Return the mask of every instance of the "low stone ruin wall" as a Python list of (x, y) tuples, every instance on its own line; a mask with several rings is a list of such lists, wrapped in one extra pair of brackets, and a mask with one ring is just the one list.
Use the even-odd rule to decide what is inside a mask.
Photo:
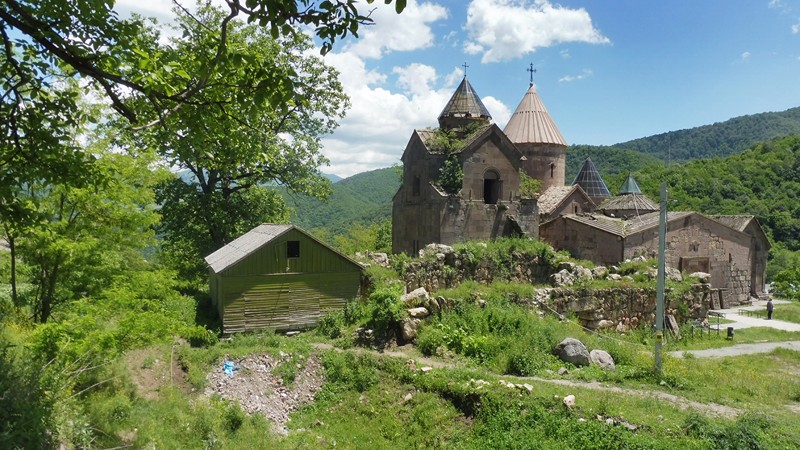
[[(622, 332), (642, 326), (655, 324), (656, 302), (656, 289), (625, 287), (613, 287), (615, 288), (597, 289), (547, 288), (539, 290), (534, 304), (547, 311), (563, 315), (575, 314), (581, 325), (592, 330), (611, 329)], [(666, 298), (665, 314), (674, 316), (679, 323), (692, 319), (702, 321), (706, 319), (710, 302), (710, 286), (706, 284), (695, 284), (692, 290), (684, 292), (679, 298)]]
[(520, 254), (510, 269), (503, 267), (497, 267), (493, 261), (486, 259), (474, 262), (456, 253), (438, 254), (436, 260), (410, 262), (405, 266), (403, 279), (406, 285), (407, 293), (423, 286), (428, 292), (457, 286), (468, 279), (485, 284), (489, 284), (496, 280), (506, 281), (518, 283), (539, 284), (548, 283), (551, 275), (556, 272), (548, 261), (543, 260), (537, 256)]

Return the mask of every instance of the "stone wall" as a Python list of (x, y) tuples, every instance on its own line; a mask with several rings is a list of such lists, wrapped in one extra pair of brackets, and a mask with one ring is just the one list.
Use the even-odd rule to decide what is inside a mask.
[(480, 283), (488, 284), (496, 280), (509, 281), (519, 283), (539, 284), (548, 283), (551, 275), (556, 272), (549, 262), (537, 256), (521, 254), (515, 255), (513, 267), (509, 270), (502, 270), (491, 260), (471, 261), (464, 256), (454, 252), (436, 253), (436, 260), (416, 261), (408, 263), (404, 269), (404, 279), (407, 291), (410, 292), (418, 288), (423, 287), (429, 292), (457, 286), (466, 280), (473, 280)]
[[(588, 290), (584, 289), (558, 288), (544, 289), (539, 291), (536, 302), (544, 310), (564, 315), (575, 314), (582, 326), (591, 329), (610, 329), (623, 332), (645, 325), (655, 325), (656, 299), (655, 289), (618, 287), (614, 288)], [(691, 291), (684, 292), (680, 298), (667, 299), (665, 314), (672, 315), (681, 323), (688, 319), (705, 320), (710, 305), (710, 285), (697, 283)]]

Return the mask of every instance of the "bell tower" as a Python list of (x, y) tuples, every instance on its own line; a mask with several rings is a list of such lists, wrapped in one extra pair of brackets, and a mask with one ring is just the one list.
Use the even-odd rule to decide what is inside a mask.
[(549, 114), (537, 92), (533, 79), (533, 75), (536, 71), (531, 63), (529, 70), (531, 77), (530, 86), (504, 129), (506, 136), (513, 142), (526, 158), (523, 167), (528, 176), (541, 181), (542, 192), (553, 186), (560, 187), (565, 185), (566, 150), (567, 143)]

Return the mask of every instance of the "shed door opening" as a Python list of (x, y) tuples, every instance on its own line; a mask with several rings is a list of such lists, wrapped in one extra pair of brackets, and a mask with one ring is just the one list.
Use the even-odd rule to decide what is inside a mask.
[(485, 173), (484, 178), (484, 202), (487, 204), (496, 204), (500, 198), (501, 192), (501, 181), (498, 174), (495, 172), (490, 170)]
[(293, 241), (289, 240), (291, 241), (287, 241), (287, 258), (300, 258), (300, 241)]

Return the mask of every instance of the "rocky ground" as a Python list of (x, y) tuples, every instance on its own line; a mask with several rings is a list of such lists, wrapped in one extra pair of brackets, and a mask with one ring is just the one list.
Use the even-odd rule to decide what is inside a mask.
[[(316, 393), (324, 383), (323, 369), (318, 357), (314, 354), (306, 359), (281, 352), (277, 358), (267, 354), (252, 355), (242, 358), (232, 360), (238, 368), (231, 377), (226, 374), (221, 363), (219, 367), (207, 375), (206, 395), (217, 394), (226, 399), (238, 402), (248, 414), (262, 414), (275, 424), (275, 431), (285, 435), (288, 431), (289, 414), (305, 404), (313, 401)], [(294, 382), (287, 386), (274, 370), (283, 364), (294, 364), (298, 366)]]

